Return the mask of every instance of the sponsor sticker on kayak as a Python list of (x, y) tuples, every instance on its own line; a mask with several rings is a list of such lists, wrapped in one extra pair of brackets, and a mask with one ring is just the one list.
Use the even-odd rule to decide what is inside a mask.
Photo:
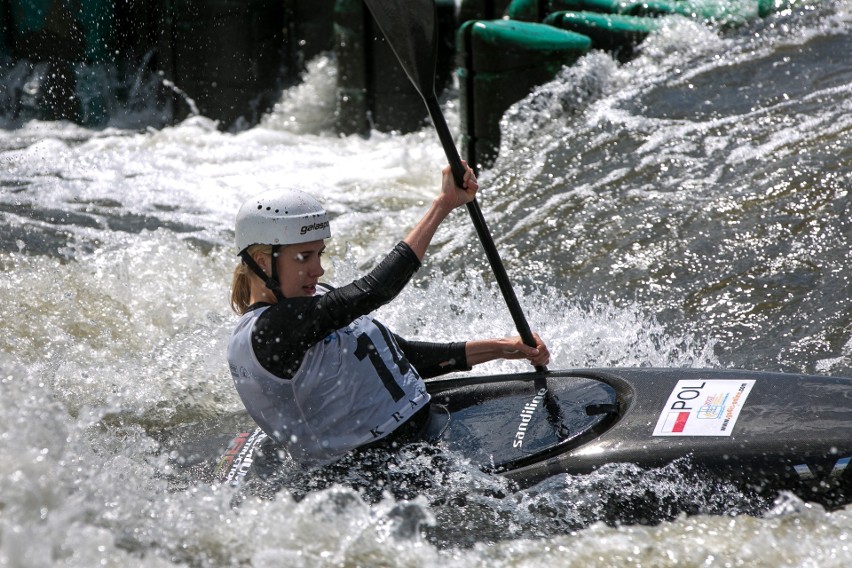
[(670, 395), (664, 408), (658, 419), (653, 436), (730, 436), (733, 430), (739, 415), (754, 384), (755, 380), (680, 380)]
[(253, 432), (241, 432), (231, 442), (229, 447), (218, 462), (214, 475), (217, 480), (233, 486), (239, 485), (248, 472), (253, 462), (254, 452), (268, 436), (260, 428), (256, 428)]

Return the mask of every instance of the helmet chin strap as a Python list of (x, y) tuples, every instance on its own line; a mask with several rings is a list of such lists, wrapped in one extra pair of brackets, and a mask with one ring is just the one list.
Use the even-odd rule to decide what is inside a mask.
[(281, 302), (284, 298), (278, 279), (277, 261), (280, 245), (273, 245), (272, 250), (271, 275), (267, 275), (264, 271), (250, 255), (247, 251), (243, 251), (240, 255), (243, 261), (265, 284), (268, 289), (272, 291), (277, 301)]

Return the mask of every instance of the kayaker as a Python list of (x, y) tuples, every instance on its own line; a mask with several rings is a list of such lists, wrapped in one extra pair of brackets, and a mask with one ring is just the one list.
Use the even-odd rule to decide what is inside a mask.
[(304, 192), (289, 190), (267, 191), (244, 202), (236, 218), (236, 249), (241, 260), (234, 273), (231, 294), (232, 308), (241, 316), (228, 344), (229, 367), (238, 392), (248, 412), (268, 436), (287, 450), (297, 463), (309, 467), (332, 463), (356, 448), (369, 445), (389, 445), (422, 439), (430, 418), (430, 397), (422, 379), (454, 371), (469, 370), (473, 365), (497, 359), (527, 359), (532, 365), (547, 365), (550, 352), (536, 334), (537, 348), (527, 346), (517, 337), (446, 343), (411, 341), (399, 337), (369, 314), (398, 295), (418, 268), (440, 223), (455, 209), (473, 200), (479, 185), (467, 164), (462, 188), (456, 185), (449, 168), (443, 170), (441, 190), (423, 217), (401, 242), (368, 274), (338, 289), (318, 282), (324, 272), (321, 259), (331, 233), (327, 214), (319, 202)]

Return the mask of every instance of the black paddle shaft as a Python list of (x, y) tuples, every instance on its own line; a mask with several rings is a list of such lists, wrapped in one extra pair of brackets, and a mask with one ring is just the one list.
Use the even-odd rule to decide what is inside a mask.
[[(433, 0), (364, 0), (408, 77), (423, 99), (443, 147), (457, 185), (462, 186), (465, 170), (434, 91), (437, 40), (436, 7)], [(527, 320), (519, 303), (477, 201), (475, 199), (466, 206), (470, 215), (500, 289), (520, 336), (525, 344), (534, 348), (536, 344)], [(538, 371), (545, 372), (547, 367), (537, 366)]]

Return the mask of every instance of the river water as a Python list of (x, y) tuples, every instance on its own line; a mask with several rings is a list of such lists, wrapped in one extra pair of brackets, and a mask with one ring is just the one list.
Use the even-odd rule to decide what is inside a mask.
[[(162, 129), (125, 129), (140, 112), (116, 110), (110, 128), (91, 130), (63, 123), (32, 122), (0, 130), (0, 394), (0, 564), (12, 566), (840, 566), (851, 557), (852, 510), (829, 511), (787, 495), (756, 512), (742, 495), (666, 469), (642, 473), (624, 463), (589, 477), (558, 476), (526, 491), (512, 492), (501, 478), (476, 472), (458, 459), (433, 488), (410, 498), (366, 499), (347, 484), (262, 498), (225, 487), (196, 484), (176, 491), (161, 474), (169, 466), (156, 441), (171, 430), (239, 409), (223, 352), (236, 317), (228, 309), (233, 215), (243, 198), (279, 184), (307, 188), (325, 203), (333, 218), (327, 278), (342, 283), (371, 267), (415, 222), (437, 189), (444, 157), (433, 131), (340, 138), (332, 132), (335, 62), (322, 57), (312, 62), (304, 83), (289, 90), (261, 125), (238, 133), (222, 133), (204, 116)], [(852, 376), (852, 58), (852, 1), (842, 0), (802, 6), (734, 30), (710, 28), (679, 18), (647, 40), (637, 58), (621, 65), (602, 53), (591, 53), (507, 113), (500, 160), (481, 174), (480, 203), (531, 325), (551, 345), (552, 369), (622, 366), (725, 367)], [(466, 214), (460, 210), (441, 228), (424, 267), (407, 290), (378, 316), (404, 336), (439, 340), (512, 334), (512, 324)], [(608, 512), (633, 502), (686, 503), (662, 512), (662, 523), (613, 523)], [(481, 372), (522, 371), (520, 363), (493, 363)], [(457, 132), (456, 101), (450, 96), (445, 113)]]

